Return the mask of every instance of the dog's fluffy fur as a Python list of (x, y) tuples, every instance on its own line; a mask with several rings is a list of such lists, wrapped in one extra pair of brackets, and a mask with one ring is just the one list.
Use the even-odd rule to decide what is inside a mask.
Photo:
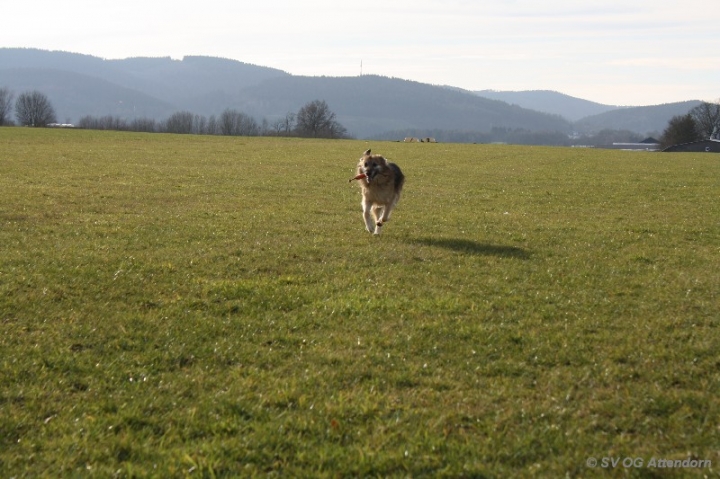
[(379, 234), (384, 223), (389, 220), (392, 211), (399, 201), (405, 179), (404, 175), (398, 165), (387, 161), (382, 155), (372, 155), (369, 148), (360, 159), (357, 165), (357, 173), (367, 175), (359, 181), (362, 191), (362, 202), (363, 216), (367, 231), (375, 234)]

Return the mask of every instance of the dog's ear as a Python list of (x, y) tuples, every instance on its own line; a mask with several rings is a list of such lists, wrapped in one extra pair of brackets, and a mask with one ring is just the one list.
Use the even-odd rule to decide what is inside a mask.
[(364, 152), (364, 156), (369, 156), (371, 153), (371, 149), (369, 149)]

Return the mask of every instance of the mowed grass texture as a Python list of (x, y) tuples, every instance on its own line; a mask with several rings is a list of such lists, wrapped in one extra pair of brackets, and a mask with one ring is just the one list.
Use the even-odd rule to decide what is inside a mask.
[[(720, 464), (720, 156), (709, 154), (668, 154), (561, 148), (185, 136), (7, 128), (0, 131), (0, 469), (2, 477), (679, 477), (716, 475)], [(400, 164), (407, 177), (403, 199), (379, 238), (364, 232), (358, 185), (349, 182), (357, 159), (367, 147)], [(661, 469), (646, 466), (652, 458), (712, 461), (712, 467)], [(644, 459), (645, 467), (600, 467), (603, 457)]]

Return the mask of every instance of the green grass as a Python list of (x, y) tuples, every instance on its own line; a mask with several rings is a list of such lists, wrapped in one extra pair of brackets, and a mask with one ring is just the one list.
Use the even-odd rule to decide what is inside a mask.
[[(720, 314), (720, 156), (707, 154), (659, 154), (586, 149), (158, 135), (7, 128), (0, 131), (0, 472), (3, 477), (113, 476), (126, 477), (535, 477), (679, 477), (717, 474), (720, 457)], [(400, 164), (407, 176), (404, 197), (380, 238), (364, 232), (358, 187), (348, 183), (358, 157), (368, 147)], [(588, 468), (588, 457), (696, 458), (714, 462), (711, 469)]]

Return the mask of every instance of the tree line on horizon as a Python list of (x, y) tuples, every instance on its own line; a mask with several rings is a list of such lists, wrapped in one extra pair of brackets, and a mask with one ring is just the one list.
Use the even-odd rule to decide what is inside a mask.
[[(324, 100), (313, 100), (301, 107), (297, 113), (288, 112), (285, 116), (270, 123), (264, 118), (260, 123), (253, 117), (235, 109), (226, 109), (218, 116), (213, 115), (207, 117), (187, 111), (179, 111), (160, 121), (150, 118), (137, 118), (130, 120), (117, 116), (108, 115), (97, 117), (89, 115), (83, 116), (74, 127), (85, 129), (184, 134), (243, 136), (291, 136), (321, 138), (349, 138), (346, 128), (337, 121), (335, 114)], [(15, 125), (10, 116), (13, 111), (19, 125), (24, 126), (44, 127), (57, 125), (57, 119), (54, 109), (48, 98), (38, 91), (22, 93), (13, 104), (14, 94), (6, 88), (0, 88), (0, 126)]]
[(320, 138), (348, 138), (347, 130), (336, 120), (336, 116), (324, 100), (314, 100), (301, 107), (297, 113), (289, 112), (283, 117), (272, 122), (265, 119), (259, 122), (251, 116), (235, 109), (226, 109), (218, 116), (212, 115), (208, 117), (187, 111), (180, 111), (161, 121), (148, 118), (140, 118), (128, 120), (112, 115), (97, 117), (83, 116), (75, 127), (86, 129), (127, 131), (157, 133), (238, 136), (290, 136)]
[[(137, 118), (130, 120), (117, 116), (108, 115), (98, 117), (87, 115), (81, 118), (75, 127), (85, 129), (184, 134), (240, 136), (290, 136), (320, 138), (350, 138), (345, 127), (338, 122), (335, 115), (324, 100), (314, 100), (304, 105), (297, 113), (289, 112), (283, 117), (270, 122), (265, 119), (259, 122), (253, 117), (235, 109), (226, 109), (218, 116), (207, 117), (187, 111), (179, 111), (160, 121), (150, 118)], [(495, 127), (490, 131), (400, 130), (380, 134), (377, 139), (392, 140), (409, 136), (422, 137), (431, 136), (443, 142), (480, 143), (502, 142), (515, 144), (568, 146), (575, 144), (601, 146), (619, 142), (640, 142), (643, 138), (639, 134), (623, 130), (603, 130), (595, 134), (571, 139), (559, 132), (534, 132), (522, 129)], [(704, 102), (683, 115), (672, 117), (659, 139), (661, 149), (677, 144), (687, 143), (709, 138), (720, 139), (720, 101), (716, 103)], [(55, 111), (47, 96), (38, 91), (24, 92), (14, 101), (14, 94), (7, 88), (0, 88), (0, 126), (14, 125), (10, 114), (14, 112), (19, 125), (41, 127), (57, 124)]]

